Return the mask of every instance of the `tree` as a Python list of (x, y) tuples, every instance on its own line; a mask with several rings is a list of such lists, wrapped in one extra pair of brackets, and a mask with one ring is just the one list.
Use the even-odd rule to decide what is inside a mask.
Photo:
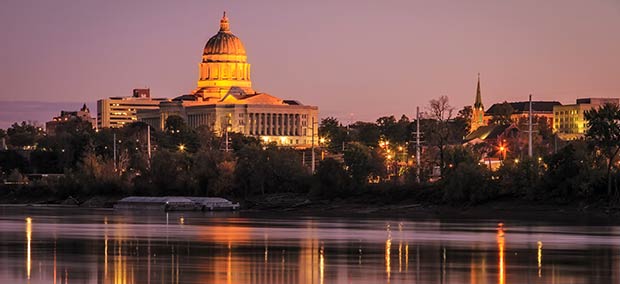
[(344, 153), (344, 159), (347, 170), (356, 186), (363, 185), (367, 183), (369, 177), (374, 176), (383, 176), (385, 172), (384, 160), (379, 154), (363, 144), (356, 142), (351, 142)]
[(260, 146), (254, 145), (249, 145), (237, 151), (237, 164), (234, 175), (235, 176), (236, 194), (237, 196), (246, 198), (255, 193), (259, 193), (264, 194), (266, 190), (267, 169), (268, 165), (267, 156)]
[(56, 167), (61, 169), (74, 168), (77, 166), (77, 161), (80, 161), (84, 156), (86, 152), (90, 151), (93, 145), (93, 139), (95, 133), (90, 122), (79, 119), (73, 119), (59, 124), (55, 129), (55, 135), (49, 135), (39, 139), (38, 145), (42, 150), (56, 153), (55, 154), (57, 163)]
[(212, 130), (208, 125), (202, 125), (196, 128), (197, 140), (201, 150), (207, 150), (219, 149), (221, 142), (219, 138)]
[(318, 188), (312, 193), (315, 195), (328, 198), (339, 197), (343, 197), (348, 188), (350, 179), (342, 164), (332, 158), (328, 158), (320, 162), (319, 166), (317, 167), (316, 178), (318, 182)]
[(455, 126), (455, 130), (462, 135), (457, 135), (461, 138), (471, 131), (471, 121), (473, 113), (473, 111), (472, 106), (466, 106), (458, 112), (457, 116), (454, 121)]
[(445, 169), (445, 149), (449, 142), (452, 132), (449, 123), (452, 118), (452, 114), (454, 109), (450, 104), (447, 96), (441, 96), (437, 99), (432, 99), (429, 103), (429, 109), (428, 116), (429, 120), (426, 124), (425, 135), (427, 142), (432, 146), (436, 147), (439, 154), (440, 165), (442, 176)]
[(163, 136), (159, 138), (163, 141), (162, 146), (171, 150), (178, 150), (191, 152), (195, 152), (199, 147), (198, 138), (195, 131), (189, 127), (182, 117), (175, 115), (171, 115), (166, 119)]
[(343, 144), (349, 140), (347, 130), (336, 118), (332, 117), (329, 117), (322, 119), (318, 129), (320, 137), (325, 139), (325, 143), (327, 143), (327, 147), (332, 151), (336, 152), (340, 150)]
[(359, 121), (349, 126), (352, 132), (352, 140), (359, 142), (367, 146), (377, 146), (380, 138), (381, 133), (379, 128), (376, 123), (364, 122)]
[(15, 123), (9, 128), (7, 130), (8, 141), (10, 145), (21, 148), (30, 146), (32, 147), (36, 146), (37, 142), (44, 136), (43, 128), (36, 126), (30, 122), (25, 122), (25, 121), (20, 124)]
[(586, 138), (597, 148), (601, 150), (607, 159), (607, 189), (608, 195), (612, 196), (612, 169), (615, 158), (620, 150), (620, 108), (617, 104), (603, 104), (599, 109), (593, 109), (585, 112), (584, 116), (587, 121), (588, 129), (586, 133)]
[(411, 123), (408, 117), (403, 114), (400, 119), (397, 121), (394, 116), (384, 117), (380, 117), (377, 121), (377, 125), (382, 136), (393, 144), (403, 144), (410, 139), (411, 132), (410, 127)]

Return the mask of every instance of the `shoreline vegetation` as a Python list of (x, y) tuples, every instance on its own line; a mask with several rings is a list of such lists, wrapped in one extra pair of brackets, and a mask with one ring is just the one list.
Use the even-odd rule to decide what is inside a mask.
[[(392, 116), (378, 118), (376, 122), (357, 122), (344, 126), (335, 118), (323, 118), (318, 128), (315, 171), (311, 171), (311, 149), (296, 149), (262, 141), (259, 137), (249, 137), (238, 133), (216, 134), (207, 127), (190, 128), (180, 116), (169, 116), (162, 131), (150, 131), (145, 123), (136, 122), (119, 129), (93, 129), (90, 123), (76, 119), (60, 124), (53, 135), (48, 135), (38, 126), (25, 122), (0, 131), (0, 139), (6, 141), (7, 147), (0, 152), (0, 203), (25, 204), (58, 204), (97, 208), (110, 207), (113, 202), (127, 196), (217, 196), (241, 203), (243, 210), (266, 212), (296, 212), (313, 214), (404, 215), (495, 217), (502, 216), (529, 216), (539, 218), (555, 215), (567, 217), (616, 216), (620, 205), (620, 108), (611, 104), (586, 112), (589, 127), (583, 139), (562, 142), (551, 130), (551, 123), (537, 116), (536, 132), (533, 136), (533, 156), (528, 155), (528, 138), (523, 126), (510, 120), (510, 110), (494, 119), (491, 123), (514, 126), (506, 135), (476, 143), (464, 143), (463, 138), (469, 131), (472, 107), (466, 107), (454, 118), (446, 96), (429, 102), (429, 111), (419, 121), (424, 143), (420, 149), (412, 141), (418, 122), (403, 115), (399, 120)], [(494, 168), (484, 161), (491, 159), (499, 161)]]
[[(620, 214), (620, 207), (587, 205), (578, 203), (570, 204), (562, 204), (534, 202), (508, 198), (501, 198), (481, 204), (459, 206), (455, 205), (426, 202), (421, 202), (417, 199), (400, 201), (391, 203), (368, 203), (368, 196), (351, 199), (319, 200), (311, 200), (303, 196), (292, 194), (271, 194), (245, 201), (240, 211), (244, 214), (277, 214), (284, 213), (291, 214), (291, 217), (300, 216), (327, 217), (399, 218), (414, 219), (467, 219), (490, 220), (526, 220), (547, 222), (551, 221), (566, 222), (577, 224), (587, 222), (618, 222), (617, 218)], [(5, 197), (0, 202), (0, 210), (12, 208), (65, 209), (110, 209), (122, 197), (96, 196), (82, 201), (72, 197), (64, 200), (38, 199), (9, 199)], [(188, 214), (180, 211), (176, 214)]]

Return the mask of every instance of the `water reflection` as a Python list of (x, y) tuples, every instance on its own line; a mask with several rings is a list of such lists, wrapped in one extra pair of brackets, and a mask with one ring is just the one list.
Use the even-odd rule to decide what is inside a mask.
[(27, 269), (26, 267), (27, 273), (27, 280), (30, 280), (31, 276), (31, 251), (32, 231), (32, 218), (28, 217), (26, 219), (26, 231), (27, 251), (27, 259), (26, 263)]
[(541, 278), (542, 276), (542, 249), (543, 245), (541, 241), (538, 241), (537, 244), (537, 261), (538, 273), (538, 277)]
[(505, 258), (504, 251), (505, 243), (504, 230), (503, 223), (500, 223), (497, 230), (497, 234), (498, 254), (498, 283), (500, 284), (504, 284), (505, 282)]
[(301, 283), (306, 284), (349, 283), (617, 283), (620, 279), (615, 268), (619, 266), (620, 231), (614, 226), (581, 227), (505, 224), (494, 222), (465, 223), (432, 221), (416, 222), (379, 220), (293, 218), (289, 219), (248, 218), (237, 215), (187, 214), (183, 215), (167, 214), (134, 215), (109, 211), (69, 213), (51, 210), (41, 211), (1, 211), (0, 224), (0, 283), (100, 283), (109, 284), (154, 283)]

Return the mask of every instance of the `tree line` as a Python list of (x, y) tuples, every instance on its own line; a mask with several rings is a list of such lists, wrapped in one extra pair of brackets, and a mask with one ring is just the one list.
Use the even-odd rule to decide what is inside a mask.
[[(399, 118), (392, 116), (379, 117), (375, 122), (356, 122), (345, 126), (334, 117), (323, 118), (319, 126), (318, 159), (316, 172), (310, 172), (309, 149), (302, 150), (266, 144), (257, 138), (231, 132), (228, 141), (205, 126), (194, 129), (189, 127), (181, 117), (173, 116), (167, 118), (163, 132), (151, 130), (151, 156), (147, 145), (148, 127), (145, 123), (135, 122), (118, 129), (93, 129), (90, 123), (77, 119), (58, 125), (54, 135), (47, 135), (41, 128), (26, 122), (14, 124), (6, 130), (0, 130), (0, 139), (4, 139), (9, 149), (0, 151), (0, 170), (2, 174), (2, 194), (17, 196), (21, 194), (51, 196), (61, 199), (69, 196), (184, 195), (228, 197), (241, 200), (278, 193), (285, 193), (319, 199), (341, 199), (372, 196), (366, 200), (376, 201), (376, 195), (391, 201), (414, 200), (437, 203), (475, 204), (499, 198), (511, 198), (566, 203), (576, 202), (616, 204), (620, 201), (619, 186), (620, 112), (618, 106), (609, 104), (587, 112), (588, 130), (583, 140), (559, 141), (551, 129), (550, 123), (537, 117), (537, 131), (534, 135), (534, 157), (525, 155), (527, 140), (524, 131), (500, 141), (470, 145), (463, 143), (463, 138), (470, 132), (471, 106), (456, 111), (443, 96), (429, 102), (419, 119), (422, 148), (417, 150), (415, 140), (418, 121), (403, 115)], [(493, 118), (492, 123), (520, 125), (523, 121), (510, 121), (508, 113)], [(483, 157), (501, 157), (501, 166), (496, 171), (484, 163)], [(37, 174), (60, 174), (55, 178), (37, 179)], [(229, 151), (224, 151), (224, 143), (229, 143)]]

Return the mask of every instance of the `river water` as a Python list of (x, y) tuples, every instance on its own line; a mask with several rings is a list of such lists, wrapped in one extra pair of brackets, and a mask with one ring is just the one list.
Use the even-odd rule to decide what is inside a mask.
[(232, 284), (269, 283), (490, 283), (620, 283), (620, 227), (597, 224), (551, 224), (540, 221), (460, 220), (406, 219), (400, 218), (304, 217), (281, 213), (269, 215), (246, 212), (235, 213), (225, 212), (210, 213), (118, 212), (109, 210), (0, 207), (0, 283), (228, 283)]

